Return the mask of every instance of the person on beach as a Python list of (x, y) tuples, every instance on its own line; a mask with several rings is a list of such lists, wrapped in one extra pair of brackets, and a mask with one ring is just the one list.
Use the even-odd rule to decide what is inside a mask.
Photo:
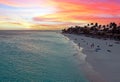
[(79, 48), (80, 50), (80, 43), (78, 43)]
[(87, 44), (88, 46), (88, 43)]
[(75, 38), (75, 42), (77, 39), (78, 38)]
[(107, 46), (107, 41), (106, 44)]
[(113, 44), (109, 44), (109, 47), (113, 47)]
[(80, 43), (78, 43), (79, 48), (80, 50)]
[(102, 49), (100, 47), (99, 44), (95, 50), (97, 52)]
[(91, 46), (91, 48), (94, 48), (94, 43), (92, 43)]

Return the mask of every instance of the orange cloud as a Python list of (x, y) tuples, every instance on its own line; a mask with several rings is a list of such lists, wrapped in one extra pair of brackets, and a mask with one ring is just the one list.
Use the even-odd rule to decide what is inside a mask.
[[(105, 24), (111, 22), (115, 22), (119, 23), (120, 21), (120, 4), (119, 6), (120, 1), (118, 0), (0, 0), (0, 3), (3, 4), (15, 7), (19, 7), (21, 11), (20, 12), (18, 15), (18, 17), (22, 17), (20, 18), (26, 23), (22, 22), (22, 25), (26, 27), (26, 26), (30, 26), (31, 29), (60, 29), (65, 27), (69, 25), (80, 25), (85, 24), (91, 22), (97, 22), (103, 24)], [(8, 15), (9, 13), (10, 12), (11, 12), (11, 15), (15, 14), (16, 10), (14, 8), (14, 12), (8, 11)], [(13, 25), (19, 25), (18, 23), (14, 24), (10, 23)], [(7, 22), (7, 19), (5, 18), (3, 18), (0, 20), (5, 19)], [(16, 17), (16, 18), (12, 20), (14, 20), (17, 21), (15, 19), (19, 19)], [(8, 8), (9, 11), (9, 9), (8, 6), (4, 8)], [(23, 10), (27, 8), (29, 9), (27, 10)], [(8, 16), (12, 18), (13, 16)]]
[(92, 4), (84, 3), (77, 3), (75, 4), (71, 2), (61, 1), (62, 0), (55, 0), (60, 2), (58, 3), (53, 2), (55, 3), (53, 4), (57, 4), (56, 5), (59, 10), (59, 12), (68, 13), (73, 13), (73, 12), (78, 14), (76, 15), (85, 15), (83, 16), (89, 15), (93, 15), (94, 16), (96, 14), (107, 14), (118, 15), (120, 13), (119, 9), (120, 11), (120, 5), (116, 3), (110, 3), (112, 2), (104, 3), (99, 3), (101, 2), (97, 3), (90, 3)]
[(73, 24), (78, 24), (92, 22), (107, 23), (111, 22), (115, 21), (113, 22), (118, 22), (120, 21), (120, 17), (119, 12), (120, 14), (120, 8), (119, 4), (111, 2), (104, 2), (104, 3), (97, 1), (99, 2), (85, 3), (81, 2), (83, 1), (75, 0), (55, 0), (51, 1), (51, 4), (55, 6), (57, 8), (57, 12), (56, 13), (40, 16), (33, 18), (34, 21), (48, 21), (57, 22), (55, 21), (59, 22), (63, 22), (65, 25), (70, 23)]
[(34, 30), (59, 30), (65, 27), (65, 25), (54, 25), (42, 24), (35, 24), (30, 27)]

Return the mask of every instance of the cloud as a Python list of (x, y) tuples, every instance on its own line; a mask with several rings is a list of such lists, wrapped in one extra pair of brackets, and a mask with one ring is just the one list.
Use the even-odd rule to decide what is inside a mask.
[(60, 30), (64, 27), (66, 26), (60, 25), (55, 25), (43, 24), (34, 24), (30, 26), (32, 27), (31, 28), (35, 30)]
[(78, 13), (80, 15), (93, 14), (93, 15), (96, 14), (103, 14), (101, 13), (110, 14), (119, 14), (120, 13), (119, 9), (120, 11), (120, 5), (118, 3), (106, 2), (104, 3), (96, 1), (94, 3), (90, 4), (88, 2), (84, 3), (80, 2), (82, 1), (75, 0), (78, 2), (76, 3), (72, 3), (75, 1), (71, 0), (70, 1), (66, 0), (68, 1), (64, 0), (65, 1), (61, 0), (54, 0), (57, 1), (59, 1), (59, 3), (57, 2), (56, 3), (54, 2), (54, 3), (58, 9), (60, 11), (58, 12), (69, 13), (75, 12)]
[[(98, 22), (103, 24), (111, 22), (119, 22), (120, 20), (120, 6), (119, 4), (120, 0), (0, 0), (0, 13), (1, 13), (0, 17), (0, 21), (2, 22), (6, 22), (7, 26), (8, 28), (10, 25), (13, 26), (22, 27), (23, 29), (22, 25), (25, 28), (30, 26), (32, 30), (33, 29), (59, 29), (69, 25), (80, 25), (91, 22)], [(2, 25), (3, 27), (3, 24)]]
[(39, 17), (33, 17), (33, 20), (36, 21), (55, 21), (57, 19), (53, 18), (49, 18)]
[(28, 29), (28, 27), (27, 27), (21, 23), (15, 22), (0, 22), (0, 30), (21, 30)]
[(48, 5), (44, 3), (49, 1), (47, 0), (0, 0), (0, 3), (3, 4), (16, 7), (28, 7), (41, 6)]
[[(92, 21), (100, 22), (107, 22), (109, 19), (109, 22), (112, 21), (118, 22), (119, 18), (120, 9), (120, 5), (117, 3), (120, 1), (116, 0), (99, 0), (101, 1), (95, 0), (83, 0), (85, 1), (77, 0), (54, 0), (53, 4), (55, 5), (58, 10), (58, 12), (52, 15), (48, 15), (54, 17), (55, 17), (61, 20), (61, 21), (65, 21), (63, 22), (67, 21), (75, 23), (82, 22), (94, 22)], [(92, 3), (89, 3), (90, 2)], [(97, 21), (96, 20), (97, 18)]]

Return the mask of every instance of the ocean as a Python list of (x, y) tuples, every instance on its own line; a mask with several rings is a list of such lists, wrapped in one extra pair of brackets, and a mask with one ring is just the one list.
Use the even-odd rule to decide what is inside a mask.
[(0, 82), (88, 82), (88, 81), (83, 73), (80, 69), (80, 66), (74, 54), (77, 53), (77, 52), (69, 40), (68, 40), (61, 34), (57, 32), (43, 31), (0, 31)]

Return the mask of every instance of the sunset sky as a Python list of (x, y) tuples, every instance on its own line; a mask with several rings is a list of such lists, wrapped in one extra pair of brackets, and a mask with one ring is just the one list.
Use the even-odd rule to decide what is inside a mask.
[(58, 30), (64, 28), (68, 26), (75, 25), (82, 25), (93, 22), (97, 22), (101, 24), (106, 24), (110, 22), (113, 22), (120, 23), (120, 0), (0, 0), (0, 30), (40, 30)]

